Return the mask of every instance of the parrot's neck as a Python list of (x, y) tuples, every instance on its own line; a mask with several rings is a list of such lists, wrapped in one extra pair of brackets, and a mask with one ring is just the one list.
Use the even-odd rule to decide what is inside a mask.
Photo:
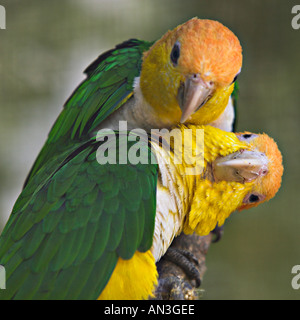
[(192, 203), (195, 196), (195, 189), (199, 176), (186, 174), (184, 165), (175, 164), (174, 159), (174, 155), (171, 151), (171, 156), (165, 149), (153, 143), (154, 150), (156, 155), (159, 168), (159, 173), (157, 185), (157, 203), (156, 210), (155, 227), (152, 250), (155, 260), (157, 261), (164, 255), (174, 238), (180, 234), (183, 228), (185, 219), (186, 219), (190, 209), (190, 204)]
[(180, 114), (177, 115), (168, 113), (168, 117), (163, 117), (161, 110), (157, 110), (150, 105), (145, 99), (142, 93), (140, 86), (140, 77), (135, 78), (133, 96), (122, 106), (112, 114), (104, 121), (98, 129), (102, 129), (107, 128), (114, 130), (118, 130), (120, 121), (127, 121), (127, 127), (129, 131), (134, 129), (141, 128), (149, 132), (152, 129), (166, 128), (168, 129), (178, 123), (180, 118)]

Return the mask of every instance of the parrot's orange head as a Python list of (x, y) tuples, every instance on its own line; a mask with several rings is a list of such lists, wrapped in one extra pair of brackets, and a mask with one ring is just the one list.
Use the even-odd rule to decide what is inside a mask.
[[(248, 132), (243, 133), (234, 133), (235, 141), (234, 145), (238, 147), (226, 155), (216, 158), (212, 164), (213, 173), (215, 182), (225, 181), (234, 183), (234, 188), (238, 189), (238, 184), (243, 192), (237, 193), (239, 199), (236, 203), (236, 209), (241, 210), (250, 208), (269, 200), (275, 196), (280, 187), (283, 172), (282, 157), (276, 143), (272, 138), (265, 134), (255, 134)], [(233, 133), (225, 133), (228, 135)], [(225, 136), (223, 133), (223, 141)]]
[(180, 121), (201, 124), (206, 124), (217, 119), (224, 110), (234, 86), (234, 82), (241, 69), (242, 63), (242, 50), (238, 38), (227, 28), (217, 21), (194, 18), (168, 32), (159, 40), (144, 54), (140, 82), (141, 90), (146, 101), (155, 109), (159, 109), (161, 116), (171, 117), (176, 124)]
[(254, 134), (249, 132), (241, 133), (228, 132), (209, 126), (194, 126), (187, 125), (186, 127), (191, 128), (204, 129), (204, 140), (199, 144), (199, 148), (204, 143), (204, 152), (199, 152), (198, 155), (204, 155), (205, 164), (203, 172), (199, 175), (195, 175), (197, 183), (189, 183), (192, 187), (190, 192), (193, 196), (192, 206), (187, 206), (188, 216), (184, 230), (187, 234), (195, 232), (200, 235), (206, 235), (217, 226), (222, 226), (227, 218), (235, 211), (250, 208), (255, 206), (274, 197), (280, 187), (283, 170), (281, 154), (274, 140), (265, 134)]
[(258, 135), (245, 132), (247, 133), (237, 134), (237, 136), (240, 140), (249, 142), (253, 151), (260, 154), (260, 162), (263, 163), (262, 158), (267, 159), (266, 163), (260, 167), (260, 169), (257, 173), (257, 177), (254, 181), (252, 189), (245, 197), (242, 205), (239, 210), (247, 209), (255, 206), (274, 197), (281, 185), (281, 181), (283, 173), (282, 156), (275, 141), (272, 138), (265, 134)]

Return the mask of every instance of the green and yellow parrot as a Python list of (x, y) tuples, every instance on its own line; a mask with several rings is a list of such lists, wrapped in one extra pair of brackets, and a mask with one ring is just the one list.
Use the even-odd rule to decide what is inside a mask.
[[(108, 165), (100, 167), (95, 159), (100, 142), (94, 138), (98, 130), (106, 128), (118, 131), (120, 121), (126, 121), (128, 129), (142, 128), (149, 132), (152, 128), (170, 128), (181, 123), (198, 125), (210, 123), (229, 131), (233, 120), (233, 109), (230, 101), (236, 78), (240, 71), (242, 63), (242, 49), (236, 36), (219, 22), (194, 18), (170, 31), (154, 43), (132, 39), (103, 54), (85, 70), (87, 77), (72, 94), (50, 132), (47, 140), (25, 182), (24, 189), (14, 207), (12, 214), (0, 240), (0, 263), (7, 265), (8, 289), (0, 294), (8, 298), (48, 298), (61, 299), (66, 298), (105, 299), (112, 295), (119, 298), (147, 298), (151, 293), (156, 280), (156, 271), (152, 270), (136, 290), (129, 280), (117, 296), (106, 282), (118, 279), (119, 270), (125, 270), (129, 260), (132, 273), (125, 276), (132, 279), (134, 273), (140, 274), (150, 266), (166, 251), (167, 245), (156, 254), (150, 250), (155, 237), (154, 226), (160, 202), (154, 193), (162, 173), (159, 165), (140, 166)], [(183, 230), (189, 232), (187, 228), (177, 226), (170, 239)], [(163, 164), (164, 158), (155, 154)], [(185, 180), (185, 176), (177, 178)]]
[(242, 51), (239, 40), (231, 31), (220, 23), (216, 21), (194, 18), (168, 32), (159, 40), (154, 43), (132, 39), (117, 46), (113, 49), (103, 54), (84, 71), (87, 77), (78, 87), (67, 101), (62, 112), (50, 132), (47, 140), (27, 178), (26, 185), (38, 171), (51, 160), (68, 150), (70, 154), (76, 149), (76, 144), (95, 134), (99, 129), (108, 128), (119, 131), (119, 121), (127, 121), (128, 130), (136, 128), (142, 128), (148, 131), (155, 128), (169, 128), (180, 123), (203, 124), (213, 123), (225, 130), (231, 130), (233, 119), (233, 111), (230, 97), (234, 88), (234, 82), (241, 69), (242, 63)]
[[(283, 169), (281, 155), (275, 142), (265, 134), (236, 133), (226, 132), (211, 126), (181, 125), (177, 127), (172, 140), (166, 132), (160, 137), (153, 134), (142, 144), (128, 135), (107, 133), (106, 140), (93, 137), (75, 145), (72, 153), (64, 152), (44, 166), (30, 179), (17, 201), (7, 224), (0, 238), (0, 264), (5, 267), (7, 277), (6, 290), (0, 290), (0, 299), (146, 299), (152, 295), (157, 281), (156, 261), (166, 252), (174, 237), (183, 232), (189, 234), (195, 232), (200, 235), (208, 234), (218, 223), (219, 227), (233, 211), (249, 208), (272, 198), (280, 187)], [(145, 155), (143, 162), (120, 164), (119, 160), (134, 154)], [(194, 149), (204, 161), (192, 163), (187, 155)], [(114, 163), (103, 161), (117, 156)], [(203, 139), (197, 139), (198, 132), (203, 133)], [(185, 136), (187, 130), (191, 135)]]

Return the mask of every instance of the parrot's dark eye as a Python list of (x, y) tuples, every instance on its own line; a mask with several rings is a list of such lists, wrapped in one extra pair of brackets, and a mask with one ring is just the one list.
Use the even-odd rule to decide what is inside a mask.
[(253, 193), (246, 195), (243, 201), (244, 203), (248, 204), (252, 204), (263, 201), (265, 199), (265, 195), (257, 193)]
[(259, 201), (259, 196), (255, 195), (256, 194), (251, 194), (249, 198), (249, 203), (254, 203)]
[(176, 66), (178, 62), (178, 60), (180, 56), (180, 43), (177, 41), (174, 45), (172, 50), (170, 58), (171, 58), (172, 63)]
[(253, 135), (251, 134), (243, 134), (243, 138), (248, 139)]

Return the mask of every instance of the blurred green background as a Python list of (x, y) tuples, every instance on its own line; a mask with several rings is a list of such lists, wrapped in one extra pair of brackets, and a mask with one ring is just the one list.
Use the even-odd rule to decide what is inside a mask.
[(207, 270), (202, 286), (205, 290), (204, 299), (299, 299), (300, 293), (291, 287), (293, 265), (300, 264), (300, 231), (299, 178), (299, 142), (295, 142), (295, 137), (300, 136), (299, 118), (300, 114), (300, 30), (293, 30), (291, 23), (292, 17), (291, 10), (297, 1), (279, 0), (250, 1), (230, 0), (65, 0), (42, 1), (34, 0), (4, 0), (0, 3), (6, 7), (7, 30), (0, 30), (0, 208), (0, 231), (4, 225), (30, 168), (44, 142), (51, 127), (71, 92), (84, 77), (81, 71), (102, 52), (125, 40), (134, 37), (149, 40), (155, 40), (168, 30), (194, 16), (218, 20), (230, 28), (239, 38), (243, 46), (244, 60), (242, 72), (239, 78), (240, 90), (238, 121), (238, 130), (248, 130), (254, 132), (266, 132), (276, 140), (283, 154), (285, 169), (282, 187), (276, 197), (271, 201), (251, 210), (233, 214), (226, 224), (224, 236), (220, 243), (212, 245), (207, 256)]

